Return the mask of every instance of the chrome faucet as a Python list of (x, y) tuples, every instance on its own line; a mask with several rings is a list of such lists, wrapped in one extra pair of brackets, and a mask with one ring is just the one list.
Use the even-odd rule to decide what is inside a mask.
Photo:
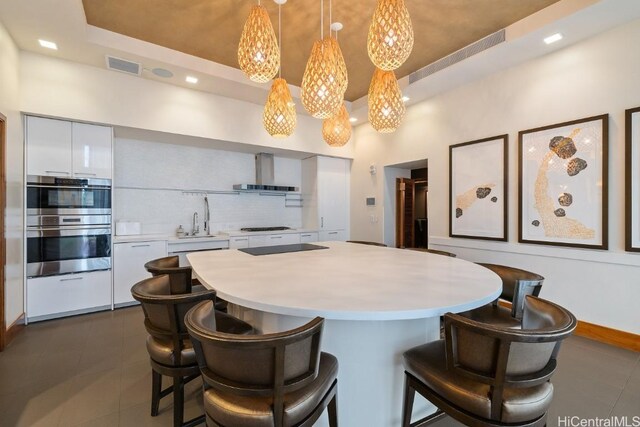
[(194, 212), (193, 217), (192, 229), (192, 233), (190, 233), (194, 236), (198, 234), (200, 230), (199, 231), (198, 213), (196, 212)]
[(205, 195), (204, 198), (204, 221), (203, 219), (204, 227), (204, 231), (207, 236), (210, 235), (210, 212), (209, 203), (207, 195)]

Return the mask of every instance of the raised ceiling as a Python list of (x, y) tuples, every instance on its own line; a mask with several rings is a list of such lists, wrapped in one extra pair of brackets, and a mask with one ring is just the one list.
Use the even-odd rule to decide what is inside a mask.
[[(87, 23), (91, 25), (222, 64), (237, 68), (237, 47), (244, 24), (254, 0), (83, 0)], [(559, 0), (405, 0), (411, 16), (415, 35), (414, 51), (404, 65), (396, 71), (397, 78), (401, 78), (486, 36), (526, 17)], [(332, 0), (332, 20), (344, 23), (339, 39), (349, 72), (349, 85), (345, 97), (350, 102), (366, 95), (374, 68), (368, 57), (366, 45), (368, 28), (377, 0)], [(282, 75), (289, 83), (299, 87), (312, 43), (320, 37), (320, 0), (291, 0), (282, 7), (283, 37)], [(272, 0), (262, 0), (277, 31), (278, 7)], [(328, 30), (329, 0), (325, 0), (325, 34)]]

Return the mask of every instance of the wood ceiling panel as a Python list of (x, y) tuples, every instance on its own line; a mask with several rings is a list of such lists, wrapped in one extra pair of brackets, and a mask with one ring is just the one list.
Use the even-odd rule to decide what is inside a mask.
[[(91, 25), (233, 67), (238, 68), (237, 47), (245, 21), (255, 0), (83, 0), (87, 22)], [(408, 60), (395, 72), (400, 78), (554, 3), (559, 0), (405, 0), (411, 16), (415, 35), (414, 49)], [(367, 94), (373, 67), (368, 57), (366, 46), (368, 28), (377, 0), (333, 0), (333, 20), (344, 23), (344, 30), (339, 33), (339, 41), (347, 64), (350, 80), (346, 95), (347, 100), (355, 100)], [(290, 0), (282, 8), (283, 36), (283, 76), (289, 83), (299, 86), (313, 41), (320, 37), (320, 0)], [(265, 5), (277, 32), (277, 6), (272, 0), (262, 0)], [(328, 0), (325, 1), (325, 33), (328, 27)]]

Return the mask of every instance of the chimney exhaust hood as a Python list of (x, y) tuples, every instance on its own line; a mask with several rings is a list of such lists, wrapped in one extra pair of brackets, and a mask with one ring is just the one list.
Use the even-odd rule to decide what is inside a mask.
[(255, 155), (256, 171), (256, 184), (239, 184), (233, 185), (233, 189), (237, 190), (254, 191), (295, 192), (300, 190), (297, 187), (287, 186), (282, 186), (274, 185), (274, 158), (273, 154), (265, 153), (259, 153)]

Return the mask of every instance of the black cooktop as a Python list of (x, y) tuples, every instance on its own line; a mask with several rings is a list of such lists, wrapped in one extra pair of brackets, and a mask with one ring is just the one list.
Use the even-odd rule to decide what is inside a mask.
[(295, 252), (315, 250), (324, 249), (328, 249), (328, 247), (311, 244), (303, 243), (301, 244), (294, 244), (249, 248), (238, 249), (238, 250), (255, 256), (286, 253)]
[(244, 232), (255, 232), (274, 231), (279, 231), (288, 230), (291, 228), (289, 227), (281, 226), (278, 226), (274, 227), (255, 227), (241, 228), (240, 230)]

